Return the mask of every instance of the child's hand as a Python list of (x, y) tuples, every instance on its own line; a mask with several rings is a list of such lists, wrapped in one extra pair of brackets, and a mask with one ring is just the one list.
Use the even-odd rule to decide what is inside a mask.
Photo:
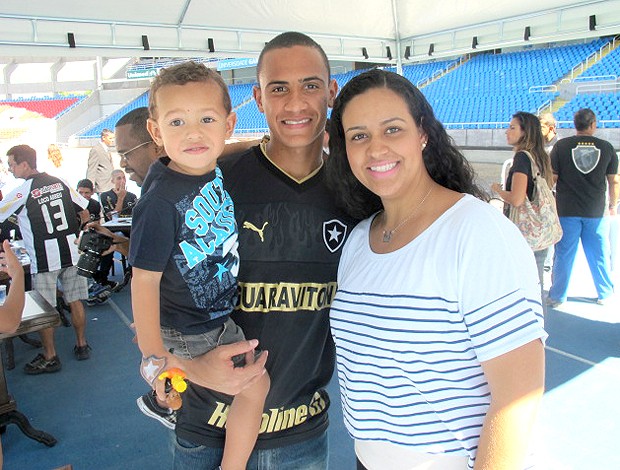
[[(170, 379), (163, 379), (165, 380), (158, 379), (155, 384), (155, 392), (160, 406), (175, 410), (179, 409), (182, 404), (182, 400), (180, 395), (177, 391), (166, 385), (166, 383)], [(168, 387), (170, 389), (167, 391)]]
[(157, 396), (158, 402), (163, 403), (167, 402), (167, 395), (168, 395), (165, 390), (165, 381), (163, 380), (156, 380), (154, 385), (155, 385), (154, 389)]

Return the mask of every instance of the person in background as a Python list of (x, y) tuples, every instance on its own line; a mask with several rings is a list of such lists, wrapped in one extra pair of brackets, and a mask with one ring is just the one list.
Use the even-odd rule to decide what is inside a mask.
[(102, 209), (100, 203), (94, 199), (92, 197), (94, 193), (94, 186), (92, 182), (88, 179), (83, 179), (77, 182), (77, 192), (89, 202), (87, 208), (89, 215), (89, 221), (99, 221), (101, 218), (101, 213)]
[[(505, 214), (508, 215), (509, 206), (517, 207), (523, 204), (526, 197), (532, 201), (535, 184), (531, 161), (525, 152), (529, 153), (534, 160), (550, 189), (554, 184), (550, 159), (544, 147), (543, 136), (539, 119), (534, 114), (523, 112), (517, 112), (513, 116), (506, 131), (507, 143), (512, 146), (514, 152), (513, 161), (506, 180), (504, 190), (500, 183), (493, 183), (491, 189), (498, 194), (505, 204)], [(544, 265), (549, 249), (534, 251), (542, 295), (543, 283)]]
[(116, 169), (112, 171), (110, 179), (113, 185), (111, 190), (101, 193), (100, 200), (105, 220), (110, 221), (114, 215), (121, 217), (130, 217), (137, 200), (136, 194), (126, 191), (126, 177), (124, 171), (120, 169)]
[(115, 137), (113, 132), (108, 129), (103, 129), (101, 133), (101, 139), (99, 143), (91, 149), (89, 153), (87, 170), (86, 174), (86, 178), (91, 180), (94, 185), (94, 189), (95, 193), (99, 194), (112, 188), (113, 184), (110, 180), (110, 175), (114, 167), (112, 159), (112, 150), (115, 144)]
[(148, 107), (141, 107), (133, 110), (124, 115), (117, 123), (115, 129), (117, 151), (120, 157), (120, 166), (129, 177), (130, 180), (134, 181), (141, 187), (151, 165), (154, 162), (164, 154), (163, 147), (157, 145), (148, 132), (146, 123), (149, 117)]
[[(88, 293), (86, 277), (78, 275), (76, 266), (79, 256), (75, 241), (80, 226), (72, 203), (76, 203), (81, 207), (80, 218), (83, 224), (88, 221), (87, 201), (59, 178), (40, 172), (36, 169), (36, 151), (27, 145), (16, 145), (7, 152), (9, 169), (16, 178), (21, 178), (26, 180), (6, 196), (0, 204), (0, 222), (15, 213), (24, 239), (25, 246), (31, 261), (31, 271), (33, 275), (33, 288), (41, 294), (51, 305), (56, 305), (56, 292), (58, 280), (61, 285), (65, 299), (71, 311), (72, 321), (76, 336), (74, 354), (77, 360), (89, 359), (91, 349), (86, 340), (86, 317), (82, 299), (87, 299)], [(54, 328), (48, 328), (40, 331), (43, 347), (43, 354), (38, 354), (24, 369), (26, 373), (32, 375), (57, 372), (62, 368), (54, 343)]]
[(60, 168), (61, 166), (63, 161), (63, 157), (61, 152), (59, 148), (56, 144), (50, 144), (48, 147), (48, 158), (54, 166), (56, 168)]
[(542, 133), (544, 146), (546, 152), (550, 154), (551, 150), (557, 141), (558, 137), (556, 127), (557, 129), (557, 124), (555, 119), (552, 113), (544, 113), (539, 117), (540, 123), (540, 128)]
[[(545, 151), (550, 155), (552, 149), (558, 139), (557, 128), (557, 123), (552, 113), (545, 113), (539, 116), (543, 138)], [(547, 256), (544, 262), (544, 271), (550, 271), (552, 268), (554, 251), (554, 247), (552, 245), (547, 251)], [(553, 185), (549, 187), (555, 193)]]
[(376, 69), (353, 78), (340, 92), (331, 115), (329, 176), (339, 201), (351, 214), (368, 217), (355, 227), (345, 245), (338, 271), (338, 289), (330, 311), (345, 423), (354, 440), (359, 469), (377, 470), (458, 469), (523, 469), (526, 465), (531, 434), (544, 388), (544, 341), (543, 316), (533, 253), (515, 225), (485, 201), (479, 199), (484, 193), (474, 184), (474, 172), (441, 125), (423, 94), (401, 75)]
[[(107, 301), (112, 292), (116, 292), (125, 285), (125, 278), (122, 285), (114, 281), (110, 281), (108, 278), (114, 259), (114, 252), (102, 254), (97, 270), (93, 273), (92, 282), (89, 282), (87, 305), (92, 306), (101, 305)], [(78, 182), (77, 189), (78, 193), (88, 200), (89, 222), (95, 222), (99, 223), (101, 219), (102, 209), (101, 204), (92, 197), (93, 193), (93, 185), (91, 181), (87, 179), (83, 179)], [(64, 306), (61, 296), (58, 300), (59, 305)]]
[(618, 172), (618, 157), (611, 143), (594, 136), (597, 126), (596, 116), (592, 110), (584, 108), (577, 111), (574, 116), (576, 135), (559, 140), (551, 150), (551, 163), (556, 183), (556, 197), (558, 213), (564, 236), (555, 246), (555, 251), (552, 275), (552, 283), (547, 301), (549, 306), (556, 308), (567, 300), (569, 282), (580, 239), (592, 275), (597, 294), (596, 302), (601, 305), (605, 304), (614, 291), (610, 268), (609, 222), (606, 216), (606, 201), (609, 216), (616, 216), (620, 183)]
[[(110, 221), (114, 216), (123, 217), (130, 217), (138, 198), (135, 194), (126, 190), (126, 177), (124, 171), (120, 169), (116, 169), (112, 171), (111, 180), (114, 185), (112, 189), (100, 194), (100, 198), (103, 213), (105, 221)], [(114, 260), (114, 256), (112, 252), (101, 257), (101, 261), (98, 269), (93, 278), (96, 283), (115, 292), (126, 283), (125, 276), (122, 284), (109, 280), (109, 276)]]

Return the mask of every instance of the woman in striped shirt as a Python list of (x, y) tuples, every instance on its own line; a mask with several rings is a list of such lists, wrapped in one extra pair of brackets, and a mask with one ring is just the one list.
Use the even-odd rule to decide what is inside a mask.
[(332, 332), (337, 348), (337, 364), (346, 426), (354, 440), (359, 469), (527, 469), (529, 439), (544, 387), (544, 328), (534, 255), (514, 224), (487, 203), (481, 190), (474, 183), (473, 171), (437, 119), (425, 98), (409, 81), (393, 73), (374, 70), (352, 79), (341, 91), (331, 115), (329, 173), (338, 197), (352, 215), (364, 219), (352, 232), (344, 248), (339, 267), (337, 294), (331, 309)]

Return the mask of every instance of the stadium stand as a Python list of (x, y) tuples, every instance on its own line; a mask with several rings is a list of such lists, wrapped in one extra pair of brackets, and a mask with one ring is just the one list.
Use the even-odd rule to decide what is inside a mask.
[[(409, 65), (403, 67), (403, 76), (416, 86), (421, 87), (446, 72), (451, 68), (456, 65), (458, 61), (451, 60), (449, 61), (441, 61), (417, 64)], [(385, 69), (392, 72), (396, 72), (396, 67), (390, 67)]]
[(598, 62), (588, 69), (581, 75), (578, 78), (579, 81), (588, 80), (617, 80), (620, 73), (620, 48), (616, 48), (610, 52)]
[(424, 88), (423, 92), (432, 104), (439, 119), (449, 127), (480, 128), (503, 127), (513, 113), (519, 110), (536, 113), (541, 105), (556, 98), (560, 93), (552, 91), (531, 91), (540, 87), (558, 82), (573, 68), (604, 44), (601, 39), (585, 44), (572, 45), (497, 54), (486, 53), (475, 56), (443, 77)]
[[(575, 67), (583, 66), (608, 40), (599, 39), (583, 43), (500, 53), (483, 53), (454, 60), (432, 61), (403, 66), (403, 75), (419, 87), (432, 104), (439, 119), (449, 128), (475, 129), (504, 128), (513, 113), (520, 110), (536, 113), (544, 107), (549, 105), (560, 96), (560, 84), (568, 81), (574, 84), (603, 79), (617, 80), (620, 69), (620, 47), (612, 50), (574, 80), (567, 79)], [(609, 91), (582, 93), (573, 91), (566, 104), (554, 112), (562, 127), (572, 127), (572, 114), (581, 107), (591, 107), (596, 113), (600, 121), (612, 121), (605, 124), (606, 127), (620, 127), (620, 93), (617, 86), (615, 90)], [(253, 84), (237, 84), (229, 86), (233, 108), (237, 114), (236, 134), (265, 132), (268, 126), (263, 114), (259, 112), (253, 100), (252, 91)], [(98, 138), (103, 128), (112, 128), (122, 115), (134, 108), (147, 105), (148, 97), (147, 92), (79, 135), (85, 138)], [(333, 75), (340, 89), (352, 78), (365, 70), (356, 70)], [(394, 66), (387, 70), (396, 71)], [(170, 65), (180, 60), (165, 64)]]
[(100, 138), (103, 129), (113, 129), (120, 118), (128, 112), (139, 107), (148, 106), (148, 93), (143, 93), (137, 98), (124, 106), (109, 116), (98, 122), (93, 126), (81, 132), (78, 136), (82, 138), (92, 138), (96, 139)]
[(84, 96), (76, 96), (72, 97), (52, 98), (34, 98), (10, 100), (4, 100), (0, 101), (0, 105), (4, 105), (19, 108), (38, 113), (47, 118), (55, 119), (67, 112), (74, 106), (86, 97)]
[[(104, 128), (113, 129), (118, 121), (123, 115), (132, 110), (139, 107), (148, 106), (148, 92), (142, 94), (137, 98), (124, 106), (109, 116), (79, 134), (80, 138), (98, 138)], [(229, 85), (229, 91), (233, 108), (234, 109), (252, 100), (252, 84)]]
[[(607, 92), (605, 93), (590, 93), (578, 94), (556, 113), (556, 118), (562, 128), (574, 127), (572, 125), (574, 113), (581, 108), (589, 108), (593, 110), (597, 117), (597, 127), (605, 127), (616, 128), (620, 127), (620, 101), (618, 92)], [(615, 122), (605, 122), (607, 121), (617, 121)]]

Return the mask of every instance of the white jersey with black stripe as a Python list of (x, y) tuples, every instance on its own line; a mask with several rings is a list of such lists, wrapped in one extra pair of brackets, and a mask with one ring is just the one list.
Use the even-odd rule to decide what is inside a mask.
[(11, 214), (17, 214), (18, 221), (26, 249), (31, 259), (31, 273), (48, 272), (75, 265), (79, 257), (75, 241), (79, 227), (73, 203), (77, 204), (84, 209), (88, 206), (88, 201), (67, 185), (63, 180), (45, 173), (38, 173), (25, 181), (5, 197), (0, 204), (0, 221), (6, 220)]

